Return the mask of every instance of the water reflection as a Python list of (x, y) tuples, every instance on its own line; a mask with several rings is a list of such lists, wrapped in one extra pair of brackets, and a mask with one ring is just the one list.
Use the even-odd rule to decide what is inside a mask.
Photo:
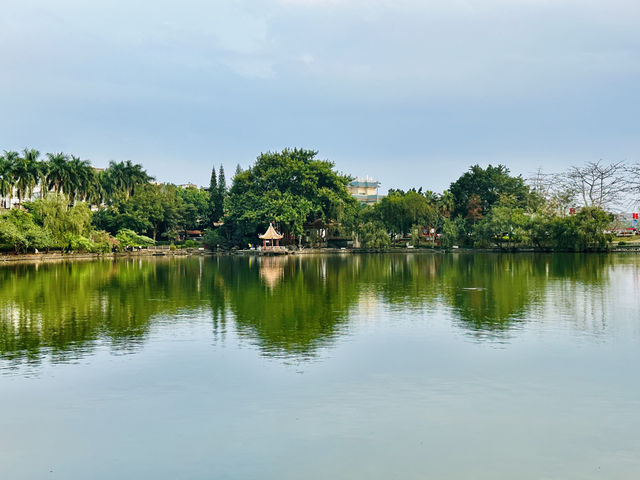
[(98, 343), (106, 343), (116, 352), (132, 352), (146, 342), (152, 325), (176, 321), (186, 313), (211, 316), (214, 338), (223, 341), (229, 328), (268, 355), (290, 355), (306, 358), (348, 330), (350, 318), (356, 310), (370, 309), (375, 316), (382, 307), (395, 311), (448, 308), (458, 326), (478, 337), (507, 335), (532, 318), (543, 318), (549, 308), (575, 319), (577, 329), (605, 330), (607, 313), (611, 300), (608, 295), (612, 274), (618, 268), (637, 282), (638, 258), (609, 255), (575, 255), (411, 254), (407, 255), (359, 255), (256, 258), (228, 257), (216, 258), (147, 259), (8, 266), (0, 268), (0, 357), (9, 364), (38, 363), (47, 355), (53, 363), (72, 360), (92, 351)]

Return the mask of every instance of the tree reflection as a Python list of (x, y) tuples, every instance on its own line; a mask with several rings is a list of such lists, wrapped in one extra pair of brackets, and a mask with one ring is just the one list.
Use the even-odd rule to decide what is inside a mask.
[(107, 342), (114, 351), (134, 351), (146, 341), (152, 325), (158, 321), (177, 321), (178, 313), (211, 315), (214, 337), (223, 342), (228, 328), (234, 328), (242, 339), (258, 346), (265, 355), (308, 357), (346, 331), (353, 312), (362, 303), (382, 305), (394, 310), (447, 308), (462, 328), (475, 334), (507, 332), (528, 317), (532, 308), (540, 308), (550, 288), (558, 289), (566, 297), (565, 308), (581, 309), (570, 295), (576, 286), (593, 290), (609, 282), (609, 273), (619, 257), (613, 255), (463, 254), (416, 254), (265, 257), (236, 257), (143, 259), (7, 266), (0, 268), (0, 357), (10, 362), (39, 362), (46, 354), (55, 362), (66, 361), (91, 352), (98, 342)]

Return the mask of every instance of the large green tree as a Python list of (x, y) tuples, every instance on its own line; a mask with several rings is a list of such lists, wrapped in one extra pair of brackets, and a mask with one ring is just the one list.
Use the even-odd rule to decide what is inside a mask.
[(488, 214), (492, 206), (498, 202), (501, 197), (508, 196), (513, 199), (517, 207), (526, 207), (529, 194), (529, 189), (521, 176), (511, 176), (508, 168), (503, 165), (494, 166), (490, 165), (485, 169), (478, 165), (474, 165), (451, 185), (449, 191), (453, 197), (454, 215), (459, 215), (465, 218), (480, 218), (484, 215)]
[(317, 151), (298, 149), (286, 149), (281, 152), (270, 152), (261, 154), (252, 167), (235, 175), (233, 185), (229, 193), (227, 218), (232, 227), (248, 238), (253, 238), (271, 222), (275, 222), (287, 237), (295, 236), (300, 241), (304, 224), (317, 221), (325, 222), (336, 220), (349, 204), (355, 204), (355, 200), (349, 195), (346, 188), (349, 178), (336, 172), (331, 161), (316, 159)]

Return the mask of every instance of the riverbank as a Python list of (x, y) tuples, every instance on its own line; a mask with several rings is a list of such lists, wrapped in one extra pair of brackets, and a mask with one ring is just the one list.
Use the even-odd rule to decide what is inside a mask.
[[(227, 256), (231, 255), (252, 256), (310, 255), (327, 254), (342, 254), (394, 253), (417, 254), (475, 253), (568, 253), (566, 252), (555, 252), (551, 250), (538, 250), (530, 248), (514, 249), (480, 249), (468, 248), (446, 249), (416, 248), (391, 248), (379, 250), (369, 249), (309, 248), (298, 250), (282, 250), (278, 251), (266, 250), (254, 250), (216, 251), (192, 249), (162, 250), (152, 250), (144, 249), (140, 251), (111, 253), (67, 253), (59, 252), (20, 254), (0, 254), (0, 264), (54, 262), (74, 260), (118, 259), (125, 258), (160, 257), (209, 256)], [(640, 243), (617, 246), (613, 246), (605, 252), (572, 252), (575, 253), (640, 253)]]
[(174, 256), (207, 256), (216, 255), (217, 253), (206, 250), (202, 251), (195, 249), (168, 250), (158, 251), (144, 249), (140, 251), (111, 253), (67, 253), (59, 252), (20, 254), (0, 254), (0, 264), (15, 263), (29, 263), (50, 262), (74, 260), (118, 259), (123, 258), (157, 257)]

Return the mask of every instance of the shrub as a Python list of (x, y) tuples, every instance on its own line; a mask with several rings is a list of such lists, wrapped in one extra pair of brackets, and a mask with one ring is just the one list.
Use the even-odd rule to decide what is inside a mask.
[(207, 229), (204, 233), (204, 243), (209, 249), (214, 250), (218, 248), (218, 246), (221, 248), (226, 249), (230, 246), (226, 238), (219, 229), (211, 230), (213, 229)]
[(127, 229), (121, 229), (116, 236), (118, 242), (120, 247), (135, 246), (150, 246), (155, 244), (154, 240), (148, 237), (141, 235), (136, 234), (133, 230)]
[(362, 247), (367, 248), (372, 248), (376, 249), (387, 248), (390, 246), (390, 239), (383, 225), (378, 222), (368, 222), (360, 226), (358, 233)]

